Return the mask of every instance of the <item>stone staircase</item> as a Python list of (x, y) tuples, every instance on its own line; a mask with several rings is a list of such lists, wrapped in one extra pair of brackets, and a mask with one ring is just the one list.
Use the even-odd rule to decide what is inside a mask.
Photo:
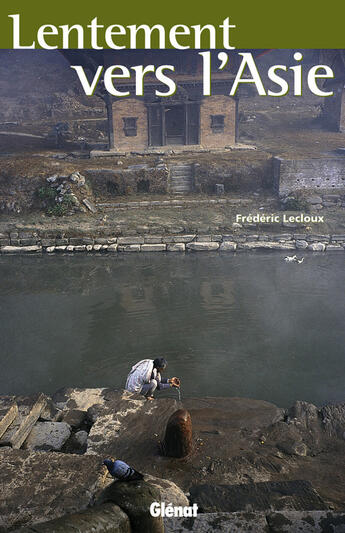
[(193, 191), (193, 168), (192, 164), (177, 164), (170, 167), (170, 193), (178, 195), (182, 195), (187, 194)]

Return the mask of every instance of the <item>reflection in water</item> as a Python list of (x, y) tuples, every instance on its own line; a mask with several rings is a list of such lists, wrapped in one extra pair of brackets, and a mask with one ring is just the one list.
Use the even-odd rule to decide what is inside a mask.
[(345, 332), (343, 327), (345, 270), (342, 254), (307, 255), (302, 265), (284, 263), (282, 253), (246, 254), (151, 254), (103, 256), (0, 257), (0, 322), (1, 358), (0, 393), (28, 393), (40, 390), (50, 393), (63, 386), (101, 386), (122, 387), (131, 365), (143, 358), (153, 358), (164, 355), (169, 363), (169, 375), (179, 375), (182, 379), (183, 396), (244, 396), (265, 399), (286, 407), (296, 399), (304, 399), (318, 404), (344, 399), (343, 378), (345, 370), (343, 351)]

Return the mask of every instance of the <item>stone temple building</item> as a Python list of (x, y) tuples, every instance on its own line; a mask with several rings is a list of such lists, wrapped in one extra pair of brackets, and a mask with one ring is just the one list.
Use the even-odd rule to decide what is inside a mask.
[(218, 64), (217, 51), (212, 51), (212, 69), (211, 96), (203, 96), (202, 57), (194, 50), (181, 51), (171, 50), (129, 50), (117, 52), (112, 50), (92, 51), (67, 50), (62, 52), (71, 64), (84, 66), (93, 76), (99, 64), (106, 68), (112, 65), (123, 65), (128, 67), (138, 65), (174, 65), (175, 73), (166, 70), (165, 74), (174, 80), (177, 88), (175, 94), (169, 97), (155, 96), (155, 90), (166, 91), (167, 87), (157, 80), (154, 74), (146, 74), (144, 82), (144, 96), (135, 96), (135, 79), (116, 79), (116, 86), (124, 92), (129, 91), (131, 96), (115, 97), (106, 92), (101, 80), (95, 94), (103, 99), (107, 107), (109, 149), (116, 152), (144, 152), (160, 150), (164, 147), (183, 149), (225, 149), (235, 145), (237, 138), (237, 128), (238, 102), (236, 98), (228, 96), (230, 91), (238, 56), (234, 54), (229, 67), (223, 71), (217, 71)]

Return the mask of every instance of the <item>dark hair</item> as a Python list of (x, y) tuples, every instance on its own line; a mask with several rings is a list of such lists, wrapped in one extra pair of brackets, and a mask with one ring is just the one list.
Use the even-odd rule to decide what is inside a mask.
[(167, 364), (167, 361), (162, 357), (160, 358), (158, 358), (154, 359), (153, 364), (154, 362), (154, 368), (162, 368), (162, 369), (166, 368)]

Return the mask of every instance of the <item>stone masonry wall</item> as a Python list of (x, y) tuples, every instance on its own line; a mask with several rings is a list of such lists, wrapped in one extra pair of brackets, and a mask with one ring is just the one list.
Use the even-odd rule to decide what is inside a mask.
[(341, 157), (337, 158), (312, 158), (300, 160), (286, 160), (276, 157), (273, 160), (274, 166), (274, 179), (275, 187), (281, 196), (297, 190), (331, 190), (336, 189), (345, 191), (345, 158)]
[[(234, 99), (230, 97), (221, 95), (205, 97), (200, 107), (200, 144), (205, 148), (223, 148), (227, 146), (231, 146), (235, 144), (236, 103)], [(224, 131), (220, 133), (213, 133), (211, 126), (211, 115), (224, 115)]]
[[(84, 253), (161, 252), (197, 252), (210, 251), (227, 252), (260, 250), (301, 251), (321, 252), (330, 251), (345, 252), (345, 234), (330, 235), (299, 233), (289, 233), (257, 235), (247, 233), (215, 234), (189, 234), (161, 235), (154, 234), (134, 235), (120, 235), (115, 231), (107, 236), (88, 235), (79, 235), (75, 232), (68, 233), (59, 231), (42, 231), (23, 230), (0, 233), (0, 254), (41, 253)], [(313, 214), (308, 218), (313, 222)]]
[[(114, 140), (116, 149), (119, 151), (145, 150), (148, 146), (148, 131), (147, 110), (145, 104), (140, 100), (133, 98), (123, 98), (122, 100), (118, 100), (113, 103)], [(125, 136), (123, 117), (137, 117), (137, 136)]]

